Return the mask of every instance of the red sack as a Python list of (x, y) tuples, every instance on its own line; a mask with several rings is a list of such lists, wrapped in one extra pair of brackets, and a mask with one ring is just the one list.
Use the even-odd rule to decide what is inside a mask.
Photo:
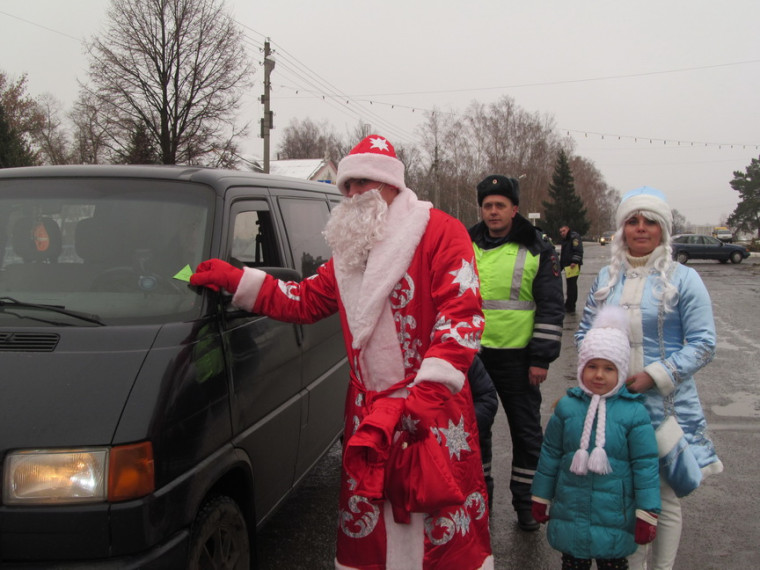
[(465, 498), (451, 471), (449, 460), (445, 455), (446, 451), (435, 437), (414, 438), (409, 432), (403, 431), (398, 440), (393, 443), (385, 472), (385, 495), (391, 504), (395, 522), (409, 524), (411, 512), (430, 513), (435, 512), (446, 507), (457, 506), (464, 503)]

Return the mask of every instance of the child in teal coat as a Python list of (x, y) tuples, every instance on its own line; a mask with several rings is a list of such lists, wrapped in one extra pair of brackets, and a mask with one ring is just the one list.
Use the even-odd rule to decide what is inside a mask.
[[(600, 310), (593, 327), (587, 334), (579, 350), (578, 378), (580, 386), (569, 389), (567, 395), (559, 401), (547, 426), (536, 475), (532, 486), (534, 519), (543, 523), (548, 522), (547, 537), (551, 546), (562, 553), (562, 569), (589, 568), (594, 558), (598, 568), (628, 569), (627, 558), (641, 544), (651, 543), (656, 533), (657, 515), (660, 509), (658, 452), (651, 420), (640, 395), (630, 393), (623, 384), (627, 376), (630, 353), (627, 316), (623, 308), (610, 306)], [(593, 434), (594, 449), (588, 453)]]

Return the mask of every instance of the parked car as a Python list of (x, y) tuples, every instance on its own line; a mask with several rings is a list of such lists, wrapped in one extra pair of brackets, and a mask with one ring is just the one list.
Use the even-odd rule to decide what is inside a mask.
[(732, 243), (734, 239), (734, 236), (730, 229), (726, 227), (715, 227), (713, 231), (712, 236), (724, 242), (728, 243)]
[(614, 238), (615, 232), (616, 231), (605, 231), (607, 232), (603, 232), (599, 239), (599, 244), (603, 246), (612, 242)]
[(673, 258), (685, 265), (691, 259), (708, 259), (717, 260), (724, 264), (730, 260), (733, 263), (739, 263), (751, 255), (744, 246), (726, 243), (712, 236), (693, 234), (681, 234), (673, 237), (672, 242)]
[[(331, 255), (321, 232), (340, 195), (335, 186), (252, 173), (185, 167), (71, 166), (0, 169), (0, 352), (2, 356), (2, 397), (0, 401), (0, 457), (2, 461), (2, 493), (0, 497), (0, 567), (69, 568), (248, 568), (255, 551), (255, 533), (341, 434), (348, 368), (338, 315), (308, 326), (288, 324), (233, 308), (228, 294), (189, 286), (187, 278), (199, 261), (216, 256), (242, 266), (256, 266), (289, 281), (309, 277)], [(217, 567), (203, 559), (214, 554)]]

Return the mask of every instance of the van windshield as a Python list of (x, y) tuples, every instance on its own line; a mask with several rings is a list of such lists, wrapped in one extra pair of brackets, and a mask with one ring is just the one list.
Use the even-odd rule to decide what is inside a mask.
[[(53, 306), (92, 315), (109, 324), (164, 322), (194, 316), (200, 308), (200, 296), (181, 277), (209, 255), (215, 193), (208, 187), (192, 183), (159, 180), (68, 178), (0, 180), (0, 297), (8, 297), (21, 302)], [(38, 325), (21, 310), (9, 311), (0, 313), (0, 321), (13, 318), (17, 324)], [(70, 320), (66, 323), (88, 324)]]

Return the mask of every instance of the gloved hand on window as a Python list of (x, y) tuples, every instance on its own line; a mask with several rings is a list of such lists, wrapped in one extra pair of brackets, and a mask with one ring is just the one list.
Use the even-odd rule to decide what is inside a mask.
[(204, 286), (218, 292), (222, 288), (233, 294), (237, 291), (238, 286), (243, 275), (243, 271), (220, 259), (210, 259), (200, 263), (197, 267), (195, 272), (190, 278), (190, 284), (196, 286)]

